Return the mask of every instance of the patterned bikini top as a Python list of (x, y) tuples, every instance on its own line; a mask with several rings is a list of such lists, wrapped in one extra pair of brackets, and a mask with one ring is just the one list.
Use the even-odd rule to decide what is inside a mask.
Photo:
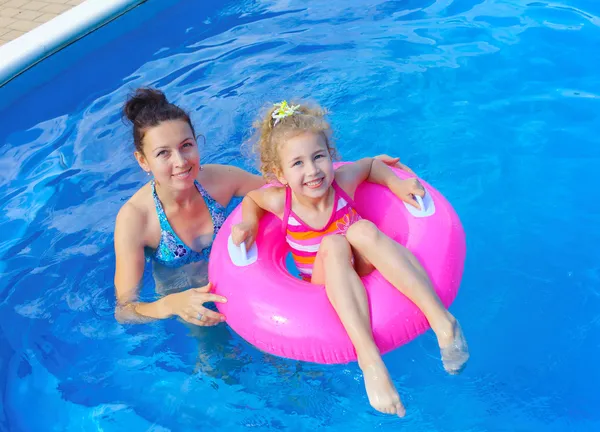
[(214, 231), (210, 245), (205, 248), (200, 252), (195, 251), (184, 243), (177, 235), (171, 226), (167, 218), (162, 205), (156, 192), (155, 182), (153, 179), (151, 183), (152, 189), (153, 197), (160, 224), (161, 235), (158, 247), (149, 256), (164, 266), (171, 267), (179, 267), (189, 263), (196, 262), (202, 260), (208, 261), (214, 239), (227, 217), (225, 208), (213, 199), (197, 180), (195, 183), (196, 187), (203, 198), (208, 209), (213, 223)]

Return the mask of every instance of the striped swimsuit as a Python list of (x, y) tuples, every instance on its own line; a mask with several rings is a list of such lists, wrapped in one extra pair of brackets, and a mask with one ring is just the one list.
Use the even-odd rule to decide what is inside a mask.
[(355, 203), (334, 181), (332, 185), (335, 192), (332, 215), (324, 228), (318, 230), (309, 226), (300, 219), (291, 209), (292, 201), (291, 189), (286, 187), (286, 194), (285, 211), (283, 219), (283, 230), (286, 235), (286, 240), (291, 250), (294, 261), (303, 279), (310, 281), (316, 256), (323, 238), (328, 235), (337, 234), (344, 235), (350, 226), (361, 218), (355, 209)]

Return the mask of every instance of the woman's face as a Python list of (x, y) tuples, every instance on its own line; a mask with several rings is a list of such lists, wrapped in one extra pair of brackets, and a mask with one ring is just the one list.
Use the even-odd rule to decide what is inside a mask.
[(155, 179), (161, 186), (165, 186), (175, 190), (183, 190), (193, 185), (200, 169), (199, 152), (196, 140), (188, 123), (183, 120), (169, 120), (147, 130), (143, 139), (143, 154), (137, 151), (135, 156), (142, 168), (147, 172), (151, 172)]

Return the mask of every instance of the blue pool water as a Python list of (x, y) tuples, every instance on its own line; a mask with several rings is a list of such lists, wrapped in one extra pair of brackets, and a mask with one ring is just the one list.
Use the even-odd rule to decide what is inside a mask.
[[(594, 0), (421, 0), (387, 1), (304, 0), (212, 2), (157, 0), (147, 3), (27, 72), (0, 90), (0, 251), (0, 431), (79, 431), (312, 430), (320, 425), (332, 431), (402, 430), (412, 431), (600, 431), (600, 372), (596, 363), (600, 352), (600, 182), (597, 175), (600, 164), (600, 4)], [(451, 310), (461, 320), (473, 354), (467, 370), (459, 378), (444, 375), (432, 332), (384, 357), (409, 411), (406, 419), (389, 418), (370, 410), (356, 364), (323, 366), (280, 359), (260, 353), (223, 326), (192, 336), (175, 320), (138, 326), (121, 326), (113, 320), (113, 222), (118, 209), (146, 179), (134, 161), (129, 131), (120, 118), (120, 109), (130, 89), (153, 84), (190, 110), (197, 129), (208, 137), (201, 160), (252, 167), (240, 149), (256, 113), (268, 101), (307, 96), (330, 108), (340, 151), (346, 160), (382, 152), (397, 155), (449, 198), (462, 219), (469, 243), (462, 289)], [(152, 280), (146, 275), (145, 297), (152, 297)]]

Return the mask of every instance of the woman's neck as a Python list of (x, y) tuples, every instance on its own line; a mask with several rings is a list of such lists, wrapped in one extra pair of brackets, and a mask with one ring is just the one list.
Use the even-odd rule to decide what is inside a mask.
[(309, 197), (305, 195), (298, 194), (294, 194), (295, 196), (296, 202), (310, 211), (321, 212), (328, 210), (331, 206), (335, 195), (334, 189), (331, 185), (323, 196), (316, 198)]
[(177, 191), (170, 188), (162, 186), (157, 182), (155, 182), (155, 186), (156, 192), (163, 206), (182, 208), (188, 207), (193, 202), (197, 199), (198, 193), (195, 184), (184, 190)]

